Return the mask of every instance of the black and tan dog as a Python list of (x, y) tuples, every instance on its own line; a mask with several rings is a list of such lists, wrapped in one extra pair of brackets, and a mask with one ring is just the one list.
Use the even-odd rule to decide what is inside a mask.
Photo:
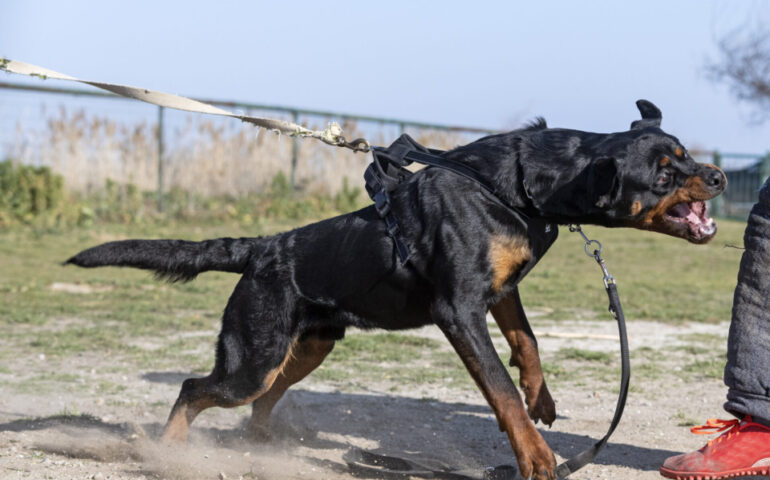
[[(523, 477), (554, 478), (555, 458), (529, 418), (550, 423), (555, 419), (554, 404), (543, 380), (535, 339), (527, 326), (516, 285), (555, 239), (558, 224), (576, 223), (652, 230), (699, 243), (708, 242), (716, 232), (716, 224), (706, 215), (704, 202), (724, 191), (725, 175), (716, 167), (696, 163), (677, 139), (660, 130), (661, 111), (648, 101), (638, 101), (642, 119), (633, 122), (630, 131), (607, 134), (548, 128), (543, 120), (524, 129), (490, 136), (442, 154), (447, 158), (472, 166), (495, 187), (497, 199), (473, 181), (441, 168), (424, 168), (393, 191), (391, 207), (399, 221), (412, 256), (404, 266), (397, 261), (393, 243), (373, 206), (270, 237), (233, 239), (227, 238), (195, 242), (176, 240), (130, 240), (107, 243), (81, 252), (66, 262), (85, 267), (113, 265), (149, 269), (170, 280), (189, 280), (202, 272), (213, 270), (243, 273), (226, 307), (216, 350), (216, 365), (208, 377), (185, 380), (164, 431), (165, 440), (185, 441), (195, 415), (210, 407), (233, 407), (254, 402), (250, 427), (256, 435), (266, 426), (271, 409), (289, 386), (305, 377), (322, 362), (347, 327), (401, 329), (437, 324), (452, 344), (494, 411), (501, 429), (508, 434)], [(485, 318), (490, 309), (512, 349), (511, 364), (518, 366), (529, 414), (490, 339)], [(526, 213), (526, 223), (516, 211)]]

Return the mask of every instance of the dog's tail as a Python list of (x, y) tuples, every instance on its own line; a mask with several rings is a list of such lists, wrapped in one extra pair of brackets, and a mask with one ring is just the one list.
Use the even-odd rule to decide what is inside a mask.
[(157, 278), (175, 282), (192, 280), (200, 273), (207, 271), (222, 271), (240, 273), (244, 271), (254, 248), (261, 239), (255, 238), (220, 238), (198, 242), (179, 240), (127, 240), (110, 242), (84, 250), (67, 260), (63, 265), (72, 264), (89, 268), (103, 266), (125, 266), (153, 270)]

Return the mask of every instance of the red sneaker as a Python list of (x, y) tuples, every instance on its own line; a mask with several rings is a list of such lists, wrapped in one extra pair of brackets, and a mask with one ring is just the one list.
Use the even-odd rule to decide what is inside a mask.
[(756, 475), (767, 475), (770, 471), (770, 428), (752, 421), (751, 416), (746, 416), (742, 421), (709, 419), (706, 425), (691, 428), (694, 434), (707, 434), (725, 432), (719, 437), (708, 441), (707, 445), (696, 451), (668, 458), (660, 468), (660, 474), (665, 477), (681, 480), (716, 480), (730, 477)]

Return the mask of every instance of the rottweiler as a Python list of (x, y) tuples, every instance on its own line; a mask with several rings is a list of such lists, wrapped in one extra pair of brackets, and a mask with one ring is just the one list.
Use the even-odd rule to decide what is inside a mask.
[[(548, 127), (542, 118), (519, 130), (488, 136), (443, 153), (442, 157), (468, 165), (494, 186), (494, 194), (471, 180), (446, 169), (430, 167), (420, 170), (391, 192), (391, 211), (395, 213), (411, 255), (406, 263), (399, 263), (392, 238), (387, 235), (385, 223), (372, 206), (272, 236), (252, 238), (222, 238), (196, 242), (180, 240), (126, 240), (107, 243), (82, 251), (65, 262), (83, 267), (126, 266), (150, 270), (170, 281), (189, 281), (202, 272), (215, 270), (242, 274), (224, 310), (214, 369), (207, 377), (186, 379), (165, 427), (163, 440), (186, 442), (190, 422), (205, 408), (254, 404), (248, 429), (256, 435), (263, 435), (271, 410), (286, 390), (319, 366), (348, 328), (399, 330), (436, 324), (451, 343), (493, 410), (501, 429), (507, 433), (523, 478), (554, 479), (555, 457), (530, 419), (553, 423), (556, 411), (542, 375), (535, 338), (527, 324), (516, 285), (556, 238), (558, 226), (576, 223), (657, 231), (699, 244), (707, 242), (716, 234), (716, 223), (707, 215), (705, 202), (723, 192), (727, 177), (715, 166), (696, 163), (678, 139), (660, 130), (661, 111), (649, 101), (636, 102), (642, 118), (633, 122), (628, 132), (598, 133)], [(512, 350), (511, 365), (518, 366), (527, 408), (495, 350), (487, 328), (486, 315), (490, 309)]]

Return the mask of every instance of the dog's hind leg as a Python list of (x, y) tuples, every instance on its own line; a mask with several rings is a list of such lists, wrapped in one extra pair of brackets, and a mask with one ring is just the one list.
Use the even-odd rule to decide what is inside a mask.
[(290, 386), (300, 381), (320, 365), (333, 348), (335, 341), (316, 337), (311, 337), (298, 342), (295, 346), (289, 359), (281, 372), (277, 377), (271, 388), (255, 400), (252, 405), (252, 414), (248, 424), (247, 430), (254, 440), (263, 441), (270, 438), (268, 427), (270, 414), (276, 404)]
[(504, 298), (491, 308), (491, 312), (508, 343), (512, 351), (510, 365), (518, 367), (520, 372), (520, 385), (524, 392), (529, 415), (534, 421), (541, 420), (550, 426), (556, 418), (555, 405), (544, 379), (538, 351), (537, 341), (526, 317), (517, 288), (511, 294)]
[[(256, 281), (243, 277), (237, 286), (225, 310), (221, 332), (218, 340), (215, 366), (211, 374), (203, 378), (185, 380), (178, 398), (169, 416), (162, 438), (167, 442), (186, 442), (190, 424), (201, 411), (212, 406), (229, 408), (248, 404), (270, 389), (290, 358), (296, 340), (289, 333), (291, 327), (290, 322), (277, 320), (281, 318), (280, 313), (267, 307), (269, 296), (258, 290)], [(287, 305), (279, 299), (272, 298), (278, 304)]]

